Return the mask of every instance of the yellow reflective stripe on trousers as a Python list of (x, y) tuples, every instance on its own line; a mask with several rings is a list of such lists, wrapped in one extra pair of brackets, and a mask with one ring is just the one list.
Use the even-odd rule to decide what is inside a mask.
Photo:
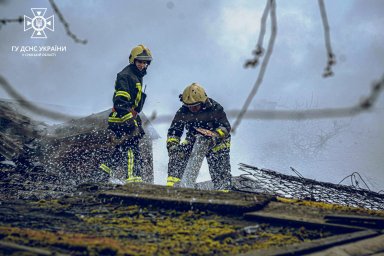
[(136, 182), (143, 182), (142, 178), (139, 176), (135, 176), (137, 177), (128, 178), (126, 181), (127, 183)]
[(136, 96), (134, 108), (136, 108), (138, 105), (141, 99), (142, 92), (142, 88), (141, 83), (136, 83), (136, 88), (138, 89), (137, 96)]
[(108, 118), (108, 122), (112, 122), (119, 123), (124, 122), (128, 120), (133, 117), (133, 115), (130, 111), (129, 113), (120, 118), (116, 117), (113, 116)]
[(139, 176), (133, 176), (134, 162), (134, 156), (133, 151), (132, 149), (128, 149), (128, 159), (127, 161), (128, 173), (126, 181), (127, 183), (136, 182), (142, 182), (142, 178)]
[(178, 182), (182, 179), (175, 177), (169, 176), (167, 179), (168, 182)]
[(175, 137), (169, 137), (166, 142), (175, 142), (179, 143), (180, 139)]
[(125, 91), (115, 91), (115, 96), (117, 97), (119, 96), (127, 98), (129, 101), (131, 98), (131, 97), (129, 93)]
[(225, 148), (230, 148), (230, 142), (228, 141), (221, 143), (213, 148), (212, 151), (215, 152), (216, 152)]
[(127, 158), (127, 180), (133, 178), (134, 159), (134, 155), (132, 149), (128, 149)]
[(182, 180), (176, 177), (169, 176), (167, 179), (167, 181), (166, 186), (173, 187), (175, 183), (180, 181)]
[(98, 167), (101, 169), (106, 172), (106, 173), (111, 174), (111, 169), (106, 165), (104, 164), (102, 164)]

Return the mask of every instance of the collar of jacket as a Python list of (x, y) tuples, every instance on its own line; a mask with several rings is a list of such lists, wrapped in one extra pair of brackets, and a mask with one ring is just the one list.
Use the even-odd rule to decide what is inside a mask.
[(211, 108), (213, 104), (212, 103), (211, 99), (209, 97), (204, 104), (202, 109), (204, 110), (207, 109)]
[(146, 73), (146, 69), (144, 69), (141, 71), (139, 70), (135, 64), (131, 64), (128, 66), (130, 66), (135, 75), (137, 75), (137, 76), (142, 78), (143, 77), (145, 76), (147, 72)]

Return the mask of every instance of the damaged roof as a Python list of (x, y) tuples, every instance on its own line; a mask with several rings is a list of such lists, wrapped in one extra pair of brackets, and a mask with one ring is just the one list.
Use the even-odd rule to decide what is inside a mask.
[[(258, 185), (251, 191), (250, 179), (245, 183), (235, 177), (238, 185), (245, 184), (248, 190), (224, 192), (203, 190), (208, 184), (198, 184), (199, 189), (173, 188), (145, 183), (121, 185), (109, 184), (107, 175), (95, 170), (97, 164), (110, 150), (105, 122), (108, 111), (58, 125), (51, 126), (35, 121), (19, 112), (8, 103), (0, 102), (1, 141), (0, 198), (0, 254), (50, 255), (54, 254), (127, 255), (168, 255), (173, 254), (216, 255), (304, 255), (328, 253), (332, 256), (338, 249), (358, 254), (372, 254), (384, 251), (384, 237), (382, 233), (384, 226), (384, 211), (372, 210), (311, 200), (311, 197), (289, 199), (277, 196), (274, 191)], [(261, 175), (275, 175), (281, 184), (282, 175), (268, 171)], [(296, 184), (307, 184), (306, 180), (288, 178)], [(157, 138), (153, 133), (147, 141)]]

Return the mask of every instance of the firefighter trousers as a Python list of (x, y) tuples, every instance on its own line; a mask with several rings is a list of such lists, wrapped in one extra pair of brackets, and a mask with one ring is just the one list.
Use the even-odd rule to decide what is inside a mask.
[(114, 150), (109, 159), (107, 159), (105, 163), (100, 166), (100, 168), (107, 172), (109, 172), (112, 176), (112, 172), (119, 169), (119, 168), (123, 168), (127, 182), (142, 182), (142, 176), (141, 172), (142, 168), (142, 162), (143, 162), (141, 154), (139, 147), (139, 140), (128, 140), (119, 145), (116, 146)]
[[(213, 149), (209, 150), (206, 156), (207, 162), (209, 167), (209, 171), (215, 190), (227, 190), (231, 189), (231, 177), (230, 154), (230, 147), (222, 147), (218, 150), (214, 149), (218, 147), (214, 147)], [(180, 145), (169, 153), (168, 173), (168, 177), (173, 177), (177, 178), (181, 180), (183, 175), (193, 148), (193, 145), (187, 144), (189, 145)]]

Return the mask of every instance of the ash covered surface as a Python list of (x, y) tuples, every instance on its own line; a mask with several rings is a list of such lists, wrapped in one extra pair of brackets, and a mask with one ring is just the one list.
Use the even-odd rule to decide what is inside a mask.
[[(58, 253), (75, 255), (104, 254), (113, 255), (117, 254), (150, 255), (188, 254), (198, 255), (227, 254), (232, 255), (258, 249), (282, 246), (333, 235), (330, 231), (305, 228), (299, 228), (245, 220), (241, 215), (227, 214), (223, 215), (209, 210), (200, 210), (195, 208), (183, 209), (164, 204), (160, 207), (154, 204), (143, 204), (139, 202), (132, 202), (113, 200), (100, 195), (103, 193), (117, 191), (128, 193), (139, 187), (132, 184), (122, 186), (83, 184), (72, 195), (54, 199), (30, 200), (11, 200), (3, 201), (0, 205), (0, 253), (6, 254), (26, 251), (32, 254), (47, 253)], [(142, 184), (141, 187), (146, 195), (159, 196), (159, 191), (165, 191), (164, 187)], [(192, 189), (175, 190), (179, 195), (176, 199), (188, 198), (192, 195), (196, 197), (196, 191)], [(207, 200), (219, 200), (224, 197), (221, 192), (211, 192), (205, 196)], [(241, 193), (230, 192), (229, 197), (244, 197)]]

